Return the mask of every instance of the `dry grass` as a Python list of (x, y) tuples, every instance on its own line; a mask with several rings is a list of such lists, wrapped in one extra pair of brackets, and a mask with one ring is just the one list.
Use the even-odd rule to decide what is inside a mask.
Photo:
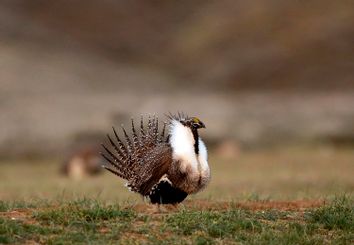
[[(189, 197), (190, 200), (200, 199), (226, 201), (235, 200), (255, 200), (260, 199), (283, 200), (306, 199), (319, 199), (344, 193), (352, 193), (354, 189), (354, 180), (352, 176), (354, 169), (354, 151), (350, 149), (339, 149), (324, 147), (317, 148), (291, 148), (241, 153), (237, 159), (224, 159), (211, 154), (210, 161), (212, 172), (212, 181), (206, 190), (194, 196)], [(54, 161), (43, 161), (34, 162), (20, 161), (1, 161), (0, 166), (0, 200), (26, 200), (35, 198), (56, 199), (69, 199), (81, 197), (95, 198), (111, 202), (127, 202), (131, 203), (142, 202), (140, 197), (127, 191), (123, 186), (123, 181), (108, 173), (96, 177), (83, 179), (79, 181), (68, 179), (58, 173), (59, 165)]]

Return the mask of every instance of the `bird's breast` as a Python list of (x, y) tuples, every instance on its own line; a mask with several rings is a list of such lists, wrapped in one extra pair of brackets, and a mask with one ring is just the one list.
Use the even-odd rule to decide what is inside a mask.
[(208, 183), (210, 179), (210, 170), (208, 165), (206, 161), (200, 161), (197, 157), (194, 161), (185, 159), (177, 161), (175, 166), (169, 174), (169, 178), (176, 186), (189, 194), (195, 193), (203, 189)]

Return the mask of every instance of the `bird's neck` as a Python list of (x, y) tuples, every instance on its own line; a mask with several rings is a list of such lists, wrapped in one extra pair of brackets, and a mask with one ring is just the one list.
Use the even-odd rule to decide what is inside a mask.
[(196, 129), (192, 129), (192, 132), (194, 140), (194, 151), (197, 156), (199, 153), (199, 139), (198, 130)]
[(170, 143), (174, 152), (175, 156), (177, 156), (190, 159), (195, 159), (196, 155), (198, 154), (200, 150), (199, 143), (199, 138), (197, 130), (191, 130), (191, 128), (187, 127), (176, 121), (171, 122), (170, 133)]

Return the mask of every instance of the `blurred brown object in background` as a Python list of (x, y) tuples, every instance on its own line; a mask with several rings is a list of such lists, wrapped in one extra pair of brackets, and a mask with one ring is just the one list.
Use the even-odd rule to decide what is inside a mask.
[(72, 153), (68, 159), (64, 162), (61, 168), (61, 173), (71, 178), (76, 179), (80, 179), (86, 176), (92, 176), (101, 173), (102, 158), (100, 156), (96, 148), (92, 147), (85, 147)]
[(215, 153), (221, 157), (227, 159), (235, 159), (239, 157), (241, 151), (239, 143), (234, 140), (230, 139), (220, 142), (216, 147), (215, 152)]

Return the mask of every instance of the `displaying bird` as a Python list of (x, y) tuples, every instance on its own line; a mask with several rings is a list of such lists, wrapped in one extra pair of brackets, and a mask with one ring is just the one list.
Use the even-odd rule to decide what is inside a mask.
[[(205, 145), (199, 136), (198, 130), (205, 127), (204, 123), (196, 117), (191, 117), (187, 116), (182, 113), (175, 115), (168, 115), (168, 122), (163, 124), (161, 133), (159, 129), (159, 122), (156, 116), (149, 116), (146, 129), (144, 125), (143, 117), (141, 117), (139, 135), (136, 131), (133, 118), (131, 122), (131, 137), (129, 137), (123, 126), (122, 129), (126, 143), (120, 139), (114, 127), (115, 142), (109, 135), (107, 135), (111, 148), (101, 144), (107, 153), (100, 153), (108, 161), (103, 167), (112, 173), (127, 181), (126, 185), (131, 191), (136, 192), (149, 199), (152, 204), (174, 204), (182, 202), (189, 194), (194, 194), (205, 188), (210, 179), (210, 171), (207, 159), (207, 150)], [(168, 133), (165, 137), (165, 129), (168, 125)]]

